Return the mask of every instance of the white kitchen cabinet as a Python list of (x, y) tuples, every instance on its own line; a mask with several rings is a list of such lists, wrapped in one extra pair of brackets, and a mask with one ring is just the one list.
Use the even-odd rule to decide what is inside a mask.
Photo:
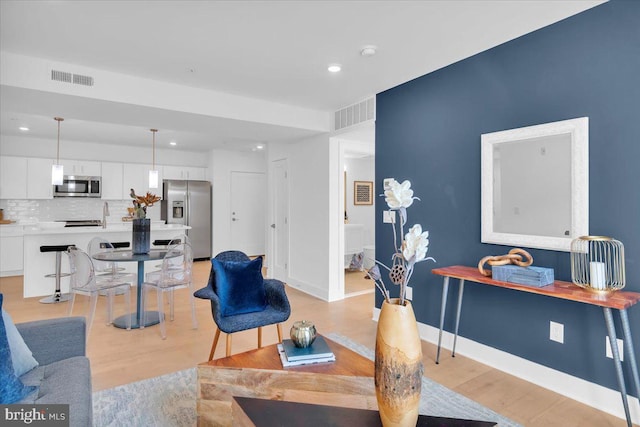
[(124, 167), (123, 163), (106, 162), (102, 162), (102, 179), (101, 183), (102, 187), (102, 193), (101, 198), (107, 200), (123, 200), (129, 198), (129, 189), (124, 193), (123, 180)]
[(27, 199), (27, 158), (22, 157), (0, 156), (0, 199)]
[(144, 195), (149, 192), (158, 196), (162, 197), (162, 184), (163, 174), (162, 167), (156, 165), (158, 172), (158, 188), (152, 189), (149, 188), (149, 172), (151, 169), (151, 164), (135, 164), (125, 163), (123, 166), (123, 193), (125, 198), (129, 198), (130, 189), (134, 189), (137, 195)]
[(14, 224), (8, 225), (0, 225), (0, 277), (17, 275), (21, 275), (23, 270), (23, 227)]
[(163, 173), (164, 179), (194, 180), (206, 180), (206, 168), (199, 167), (181, 166), (167, 166), (163, 166)]
[(26, 178), (27, 184), (27, 199), (53, 199), (53, 186), (51, 182), (52, 166), (55, 161), (54, 159), (34, 158), (27, 158)]
[(23, 236), (8, 236), (10, 237), (0, 236), (0, 277), (3, 277), (13, 275), (21, 275), (23, 270)]
[(60, 159), (60, 163), (63, 165), (64, 175), (87, 176), (101, 176), (101, 162), (92, 161), (78, 160)]

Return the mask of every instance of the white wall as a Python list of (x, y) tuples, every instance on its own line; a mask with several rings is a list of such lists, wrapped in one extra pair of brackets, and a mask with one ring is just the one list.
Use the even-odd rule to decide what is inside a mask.
[[(212, 232), (213, 236), (212, 243), (212, 256), (226, 250), (234, 249), (233, 243), (231, 239), (231, 172), (255, 172), (266, 173), (267, 169), (265, 152), (242, 152), (223, 150), (212, 150), (209, 155), (209, 168), (212, 185), (212, 219), (213, 223)], [(267, 191), (267, 185), (265, 181), (265, 191)]]
[[(322, 135), (291, 143), (270, 144), (268, 155), (269, 165), (273, 160), (288, 159), (289, 205), (289, 250), (288, 277), (277, 277), (290, 285), (310, 294), (326, 300), (333, 300), (338, 287), (338, 281), (333, 279), (340, 266), (338, 261), (332, 260), (337, 252), (337, 217), (335, 224), (331, 224), (331, 212), (338, 212), (338, 201), (336, 196), (339, 186), (338, 178), (339, 174), (338, 155), (331, 156), (332, 149), (337, 150), (337, 147), (331, 147), (328, 135)], [(269, 251), (272, 247), (272, 237), (269, 233)], [(270, 222), (274, 213), (270, 205)]]
[(364, 228), (363, 235), (363, 245), (375, 245), (375, 204), (377, 197), (375, 193), (375, 186), (374, 184), (373, 205), (354, 205), (354, 181), (375, 181), (375, 161), (374, 157), (366, 157), (364, 158), (346, 158), (345, 163), (347, 174), (346, 192), (347, 212), (349, 219), (349, 224), (363, 224)]

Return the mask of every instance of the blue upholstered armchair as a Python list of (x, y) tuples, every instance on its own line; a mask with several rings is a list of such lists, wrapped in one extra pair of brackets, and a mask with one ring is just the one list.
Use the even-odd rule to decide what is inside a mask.
[[(213, 259), (208, 285), (194, 293), (194, 297), (210, 300), (213, 319), (218, 328), (214, 337), (210, 354), (209, 360), (213, 359), (221, 331), (227, 333), (226, 346), (226, 356), (231, 356), (231, 333), (258, 328), (258, 348), (262, 347), (262, 326), (276, 324), (279, 342), (283, 341), (281, 323), (289, 318), (291, 310), (283, 282), (273, 279), (264, 279), (261, 272), (262, 264), (262, 259), (251, 260), (247, 255), (240, 251), (226, 251), (220, 253)], [(250, 304), (246, 300), (248, 295), (259, 299), (257, 304)], [(261, 294), (254, 295), (257, 288)], [(236, 304), (238, 299), (243, 300)], [(245, 308), (238, 309), (241, 305)]]

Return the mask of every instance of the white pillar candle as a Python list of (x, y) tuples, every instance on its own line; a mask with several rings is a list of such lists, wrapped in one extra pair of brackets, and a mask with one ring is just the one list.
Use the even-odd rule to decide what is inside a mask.
[(605, 263), (601, 262), (590, 262), (590, 279), (591, 287), (595, 289), (600, 289), (602, 290), (606, 289), (605, 270)]

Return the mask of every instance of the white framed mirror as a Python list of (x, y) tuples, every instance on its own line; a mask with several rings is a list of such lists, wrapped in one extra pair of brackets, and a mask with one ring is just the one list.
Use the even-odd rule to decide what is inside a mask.
[(588, 117), (573, 119), (483, 134), (481, 138), (481, 182), (482, 186), (481, 227), (481, 242), (486, 243), (564, 251), (570, 251), (570, 244), (572, 239), (588, 234), (589, 215), (588, 210), (589, 181), (588, 164)]

